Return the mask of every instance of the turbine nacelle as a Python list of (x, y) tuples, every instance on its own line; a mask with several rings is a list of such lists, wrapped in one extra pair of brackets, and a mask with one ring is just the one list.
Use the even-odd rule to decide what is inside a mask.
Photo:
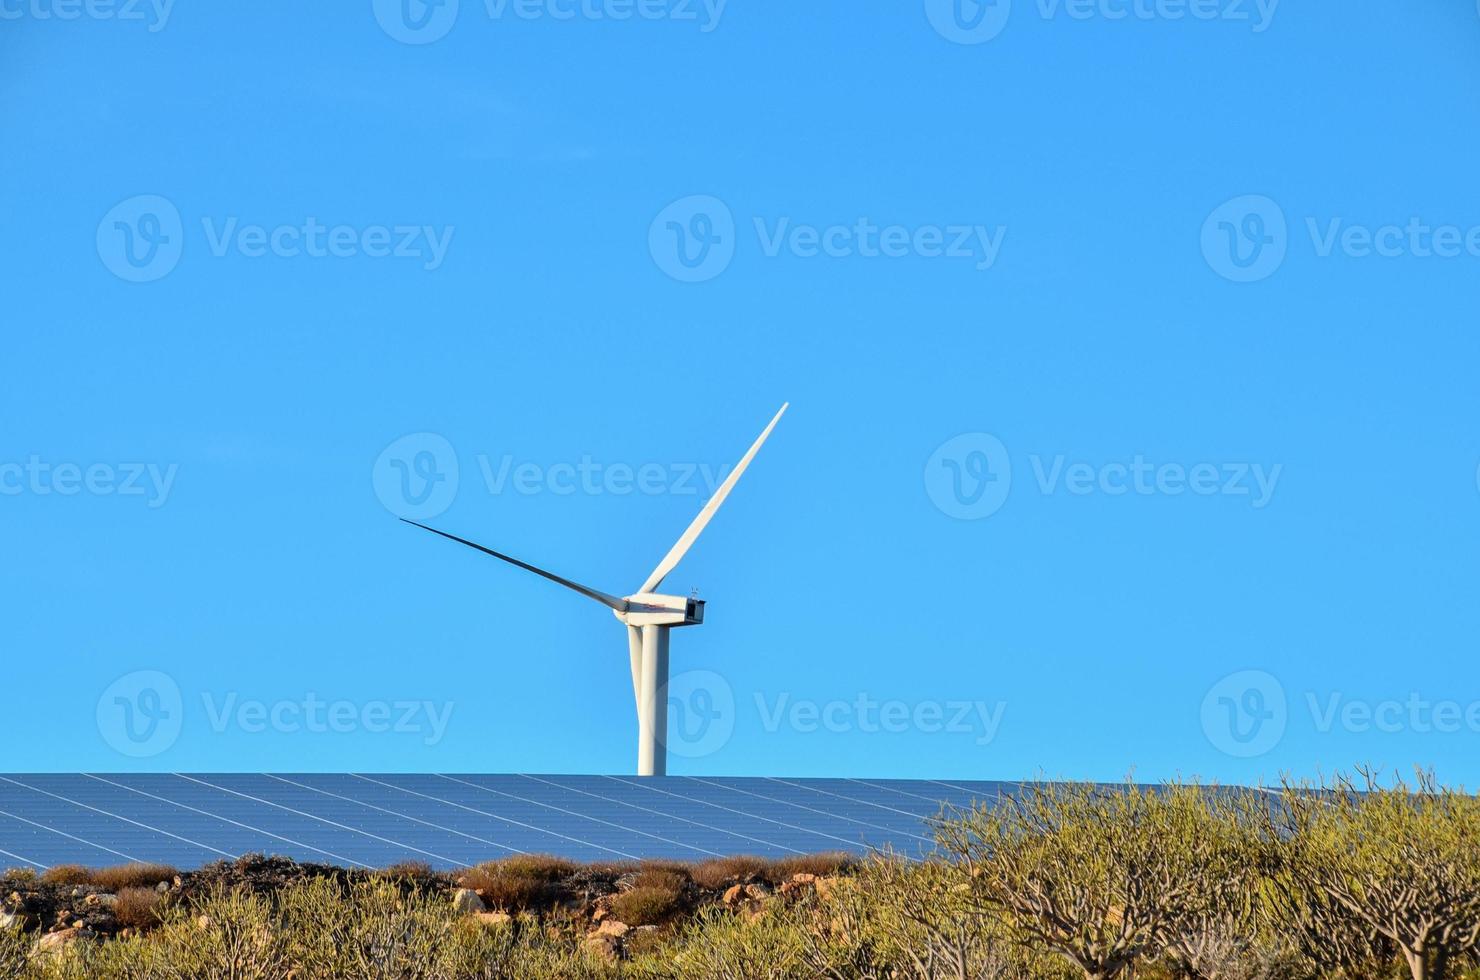
[(682, 626), (703, 624), (704, 601), (694, 598), (648, 593), (637, 593), (623, 598), (627, 607), (625, 611), (613, 610), (614, 616), (629, 626)]

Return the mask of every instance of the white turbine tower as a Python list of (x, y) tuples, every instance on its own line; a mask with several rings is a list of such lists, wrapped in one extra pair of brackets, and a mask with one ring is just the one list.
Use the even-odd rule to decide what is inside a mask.
[(630, 665), (638, 720), (638, 774), (644, 776), (666, 774), (666, 692), (669, 676), (669, 630), (674, 627), (703, 624), (704, 602), (694, 598), (660, 594), (655, 591), (686, 554), (727, 497), (789, 405), (784, 404), (677, 541), (634, 594), (619, 598), (580, 584), (465, 539), (414, 521), (405, 521), (542, 576), (607, 606), (627, 627)]

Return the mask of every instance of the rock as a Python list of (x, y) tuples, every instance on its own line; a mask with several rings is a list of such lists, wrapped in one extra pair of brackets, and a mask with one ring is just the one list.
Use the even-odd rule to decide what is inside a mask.
[(0, 930), (15, 929), (24, 929), (28, 923), (28, 917), (23, 913), (15, 913), (5, 912), (0, 914)]
[(474, 890), (459, 887), (453, 894), (452, 899), (454, 911), (459, 914), (477, 913), (486, 911), (486, 905)]
[(788, 896), (812, 887), (816, 881), (816, 875), (808, 873), (796, 873), (781, 885), (778, 891), (784, 896)]
[(619, 958), (619, 940), (615, 937), (607, 934), (593, 933), (586, 937), (586, 945), (589, 950), (610, 962), (616, 962)]
[(169, 883), (161, 881), (156, 886), (156, 891), (160, 893), (166, 893), (169, 889)]
[(181, 888), (183, 885), (183, 881), (181, 876), (177, 875), (173, 877), (172, 884), (174, 888)]
[(118, 899), (116, 895), (111, 893), (97, 893), (87, 896), (84, 900), (84, 905), (90, 907), (95, 907), (112, 908), (116, 907)]
[(512, 923), (512, 917), (509, 913), (500, 911), (474, 912), (473, 917), (479, 924), (490, 927), (497, 927)]
[(726, 905), (735, 905), (740, 901), (744, 890), (744, 886), (737, 884), (730, 887), (723, 893), (722, 902)]
[(600, 924), (596, 932), (597, 935), (605, 935), (619, 938), (625, 935), (630, 931), (630, 927), (626, 924), (620, 921), (613, 919), (608, 919)]
[(45, 934), (37, 941), (36, 950), (37, 954), (50, 955), (59, 953), (82, 936), (83, 931), (81, 927), (75, 926)]
[(205, 914), (201, 914), (196, 920), (196, 927), (198, 931), (205, 931), (211, 927), (211, 920), (209, 916)]
[(745, 886), (744, 891), (745, 896), (751, 899), (759, 901), (769, 897), (772, 893), (769, 887), (760, 883), (753, 883)]

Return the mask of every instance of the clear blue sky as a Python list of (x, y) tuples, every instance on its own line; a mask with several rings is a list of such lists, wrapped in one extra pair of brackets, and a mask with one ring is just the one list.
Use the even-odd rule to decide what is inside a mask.
[[(635, 728), (622, 629), (595, 603), (397, 522), (399, 481), (439, 475), (425, 506), (435, 523), (613, 593), (634, 590), (701, 505), (699, 468), (733, 463), (784, 399), (793, 409), (669, 586), (709, 600), (707, 625), (674, 633), (674, 674), (690, 673), (678, 700), (722, 727), (672, 760), (675, 773), (1015, 778), (1029, 775), (1254, 778), (1364, 763), (1435, 766), (1444, 779), (1480, 783), (1480, 570), (1479, 203), (1480, 19), (1473, 1), (1330, 4), (1013, 1), (1010, 10), (944, 4), (644, 3), (652, 19), (620, 19), (622, 0), (401, 9), (390, 3), (83, 8), (14, 0), (0, 23), (5, 381), (0, 387), (0, 573), (7, 736), (0, 769), (631, 771)], [(310, 731), (308, 697), (350, 705), (335, 731)], [(908, 720), (876, 732), (882, 702), (900, 703)], [(563, 493), (583, 459), (596, 482)], [(649, 493), (621, 478), (651, 462)]]

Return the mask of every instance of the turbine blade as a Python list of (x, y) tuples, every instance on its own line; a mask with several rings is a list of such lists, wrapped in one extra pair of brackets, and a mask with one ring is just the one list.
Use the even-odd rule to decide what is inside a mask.
[(675, 544), (659, 563), (638, 591), (650, 592), (657, 588), (663, 580), (679, 563), (713, 517), (790, 404), (785, 402), (767, 426)]
[(624, 612), (627, 608), (627, 602), (602, 592), (569, 580), (507, 555), (499, 553), (476, 543), (465, 539), (401, 517), (403, 522), (413, 525), (462, 544), (536, 574), (581, 594), (619, 612)]

